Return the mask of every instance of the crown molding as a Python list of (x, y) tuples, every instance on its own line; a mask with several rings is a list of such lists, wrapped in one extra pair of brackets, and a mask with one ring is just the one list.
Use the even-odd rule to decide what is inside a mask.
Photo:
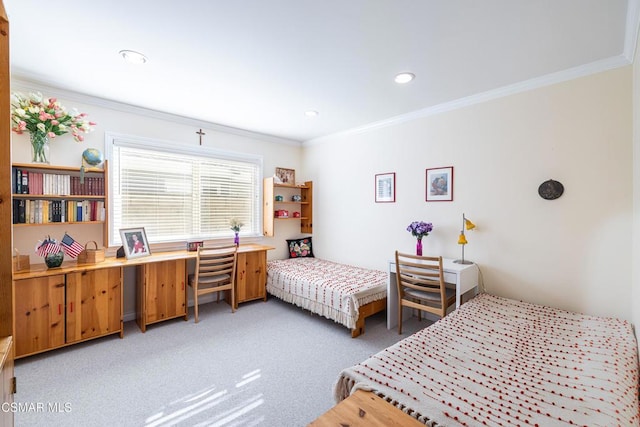
[(250, 138), (273, 143), (297, 146), (301, 146), (302, 141), (294, 140), (242, 129), (223, 125), (203, 120), (195, 119), (120, 102), (98, 97), (59, 87), (28, 76), (26, 73), (18, 74), (12, 72), (11, 83), (12, 89), (17, 88), (27, 91), (41, 91), (56, 97), (126, 113), (133, 114), (189, 126)]
[(309, 146), (322, 143), (334, 138), (365, 133), (411, 121), (458, 109), (500, 98), (515, 94), (540, 88), (621, 67), (632, 64), (625, 56), (620, 55), (558, 72), (473, 95), (393, 117), (336, 133), (304, 141), (302, 146)]

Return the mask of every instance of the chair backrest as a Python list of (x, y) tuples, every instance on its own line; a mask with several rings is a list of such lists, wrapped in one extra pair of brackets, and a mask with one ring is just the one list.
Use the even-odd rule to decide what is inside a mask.
[(237, 257), (237, 248), (234, 244), (229, 246), (209, 247), (210, 248), (199, 247), (195, 270), (196, 280), (205, 282), (207, 278), (220, 277), (229, 277), (231, 284), (235, 276)]
[(429, 294), (433, 294), (435, 298), (439, 299), (443, 306), (445, 305), (446, 293), (442, 263), (442, 257), (416, 256), (395, 251), (396, 270), (396, 274), (398, 285), (399, 300), (404, 299), (404, 289), (408, 288)]

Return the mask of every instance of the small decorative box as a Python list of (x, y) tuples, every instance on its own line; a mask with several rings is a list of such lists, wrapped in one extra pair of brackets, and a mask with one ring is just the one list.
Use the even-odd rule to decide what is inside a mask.
[(302, 199), (301, 195), (293, 195), (291, 199), (292, 201), (297, 202), (301, 202), (302, 200)]
[(282, 195), (276, 195), (275, 197), (275, 201), (278, 202), (282, 202), (284, 199)]
[(13, 272), (27, 271), (30, 270), (30, 259), (29, 255), (20, 255), (16, 249), (16, 255), (12, 259)]
[(289, 216), (289, 212), (286, 210), (276, 210), (275, 212), (275, 216), (279, 218), (286, 218)]
[(198, 249), (198, 247), (202, 247), (203, 245), (203, 241), (189, 241), (191, 242), (187, 242), (187, 251), (197, 251)]
[(298, 211), (294, 212), (293, 213), (293, 217), (296, 218), (300, 218), (301, 216), (300, 212), (296, 212)]

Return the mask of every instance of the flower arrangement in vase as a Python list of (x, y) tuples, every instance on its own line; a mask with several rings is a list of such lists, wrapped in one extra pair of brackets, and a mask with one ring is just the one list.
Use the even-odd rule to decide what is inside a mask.
[(418, 221), (414, 221), (405, 229), (413, 234), (412, 235), (416, 237), (417, 241), (416, 246), (416, 255), (422, 256), (422, 238), (427, 235), (433, 230), (433, 226), (431, 222)]
[(230, 221), (230, 229), (234, 231), (235, 235), (234, 240), (234, 244), (239, 247), (239, 234), (241, 227), (245, 224), (240, 221), (240, 220), (236, 218), (232, 218)]
[(41, 93), (31, 93), (26, 97), (19, 93), (14, 92), (11, 97), (11, 129), (17, 134), (22, 134), (27, 131), (30, 135), (32, 152), (32, 161), (36, 163), (49, 163), (49, 139), (71, 132), (76, 142), (81, 142), (85, 139), (81, 133), (89, 133), (97, 123), (86, 120), (86, 113), (80, 113), (74, 110), (71, 114), (54, 98), (44, 99)]

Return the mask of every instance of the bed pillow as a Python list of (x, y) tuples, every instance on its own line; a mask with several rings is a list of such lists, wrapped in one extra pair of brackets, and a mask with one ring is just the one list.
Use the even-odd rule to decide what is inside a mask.
[(294, 239), (288, 239), (287, 241), (289, 253), (289, 258), (308, 257), (314, 257), (312, 249), (312, 237), (304, 237), (306, 238)]

